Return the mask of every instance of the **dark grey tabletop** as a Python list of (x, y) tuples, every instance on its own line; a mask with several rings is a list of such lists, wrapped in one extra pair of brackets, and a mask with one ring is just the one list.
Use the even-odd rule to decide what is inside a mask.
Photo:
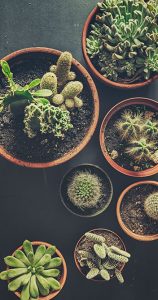
[[(145, 88), (133, 91), (126, 91), (116, 90), (106, 86), (95, 80), (99, 93), (101, 106), (99, 123), (94, 136), (85, 150), (72, 160), (62, 166), (43, 170), (29, 169), (18, 167), (0, 158), (0, 266), (3, 270), (3, 257), (10, 254), (25, 239), (45, 241), (56, 244), (66, 258), (68, 269), (68, 278), (64, 288), (57, 298), (60, 300), (99, 299), (124, 300), (154, 300), (158, 299), (158, 285), (157, 281), (158, 275), (158, 242), (144, 243), (135, 241), (125, 235), (118, 225), (115, 212), (116, 202), (121, 191), (129, 184), (139, 180), (134, 178), (129, 178), (113, 170), (104, 159), (100, 150), (98, 134), (100, 125), (104, 115), (113, 105), (126, 98), (137, 96), (143, 96), (158, 99), (158, 87), (157, 82)], [(81, 49), (81, 34), (83, 25), (88, 14), (96, 4), (97, 0), (11, 0), (0, 0), (0, 58), (18, 49), (35, 46), (43, 46), (63, 50), (68, 50), (72, 52), (73, 56), (85, 65)], [(84, 232), (97, 227), (101, 227), (113, 230), (121, 236), (125, 243), (128, 250), (132, 253), (132, 257), (124, 272), (125, 283), (122, 287), (114, 280), (107, 284), (99, 284), (86, 280), (76, 269), (73, 259), (73, 252), (76, 242)], [(59, 195), (59, 184), (64, 173), (71, 167), (84, 162), (97, 164), (107, 171), (112, 180), (114, 188), (114, 194), (112, 202), (108, 210), (98, 217), (87, 219), (77, 217), (68, 212), (62, 204)], [(7, 291), (7, 284), (0, 281), (0, 299), (7, 300), (15, 300), (15, 296)], [(149, 178), (157, 181), (158, 176)]]

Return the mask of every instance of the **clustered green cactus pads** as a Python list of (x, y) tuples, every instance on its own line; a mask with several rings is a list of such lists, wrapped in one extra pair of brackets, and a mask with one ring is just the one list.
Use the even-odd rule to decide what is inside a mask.
[(124, 279), (121, 272), (122, 266), (128, 262), (131, 255), (129, 253), (114, 245), (107, 245), (107, 241), (109, 244), (109, 239), (106, 239), (102, 233), (87, 232), (84, 237), (84, 240), (81, 240), (81, 243), (77, 246), (76, 253), (77, 260), (80, 266), (85, 274), (87, 279), (95, 279), (109, 281), (112, 277), (116, 276), (116, 277), (120, 283), (124, 283)]
[(98, 4), (98, 12), (93, 23), (91, 24), (90, 31), (87, 37), (87, 52), (94, 64), (103, 76), (113, 81), (117, 82), (132, 83), (149, 79), (153, 74), (158, 73), (158, 51), (157, 42), (158, 38), (157, 1), (152, 0), (147, 3), (143, 0), (105, 0)]
[(54, 246), (47, 247), (42, 244), (35, 249), (30, 241), (26, 240), (23, 244), (23, 250), (16, 250), (13, 256), (8, 256), (4, 258), (5, 264), (9, 267), (7, 270), (0, 273), (0, 279), (9, 281), (8, 287), (9, 291), (15, 292), (20, 290), (20, 300), (26, 300), (39, 299), (39, 297), (46, 296), (50, 294), (51, 292), (60, 290), (61, 286), (59, 280), (61, 276), (62, 268), (62, 258), (55, 256), (56, 251), (56, 247)]
[(158, 192), (154, 192), (156, 193), (153, 193), (147, 197), (144, 203), (144, 208), (147, 215), (154, 220), (158, 221)]

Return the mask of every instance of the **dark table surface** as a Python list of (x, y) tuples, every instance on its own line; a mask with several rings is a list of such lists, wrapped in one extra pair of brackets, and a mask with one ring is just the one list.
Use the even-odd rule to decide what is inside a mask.
[[(145, 88), (133, 91), (124, 91), (113, 89), (102, 84), (95, 80), (99, 92), (101, 108), (100, 113), (100, 118), (96, 132), (88, 146), (76, 157), (66, 164), (53, 168), (41, 170), (18, 167), (1, 158), (0, 159), (0, 269), (4, 269), (3, 257), (9, 254), (26, 239), (45, 241), (56, 244), (66, 258), (68, 269), (68, 278), (64, 288), (56, 299), (63, 300), (71, 300), (88, 299), (95, 300), (99, 299), (124, 300), (154, 300), (158, 299), (158, 242), (144, 243), (133, 240), (124, 234), (117, 222), (115, 210), (117, 200), (120, 192), (128, 185), (140, 179), (130, 178), (120, 174), (109, 166), (104, 159), (100, 150), (98, 137), (100, 124), (107, 111), (115, 104), (122, 100), (130, 97), (141, 96), (149, 97), (158, 100), (158, 87), (157, 82)], [(81, 49), (81, 36), (82, 28), (88, 14), (96, 4), (97, 0), (0, 0), (0, 58), (18, 49), (35, 46), (43, 46), (63, 50), (68, 50), (72, 52), (73, 56), (85, 65)], [(97, 227), (101, 227), (113, 230), (124, 240), (127, 248), (132, 254), (132, 258), (124, 271), (125, 283), (122, 287), (114, 280), (107, 284), (99, 284), (87, 280), (77, 271), (73, 258), (73, 252), (76, 242), (84, 232)], [(99, 165), (107, 171), (112, 180), (114, 188), (114, 194), (112, 202), (107, 211), (101, 215), (93, 218), (87, 219), (80, 218), (69, 213), (62, 204), (59, 195), (59, 185), (62, 177), (67, 170), (80, 163), (93, 163)], [(0, 299), (7, 300), (13, 300), (17, 298), (12, 293), (8, 293), (6, 282), (0, 282)], [(149, 178), (157, 181), (158, 175)]]

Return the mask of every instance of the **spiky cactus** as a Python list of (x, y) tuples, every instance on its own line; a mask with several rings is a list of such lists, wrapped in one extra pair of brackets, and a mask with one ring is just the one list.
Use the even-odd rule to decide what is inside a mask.
[(71, 123), (70, 116), (68, 111), (65, 111), (48, 103), (44, 104), (40, 102), (36, 102), (38, 103), (32, 103), (28, 106), (25, 108), (24, 125), (24, 131), (27, 135), (29, 138), (33, 138), (39, 133), (43, 134), (52, 133), (55, 137), (60, 138), (64, 137), (64, 133), (66, 132), (73, 127)]
[[(158, 26), (156, 5), (153, 5), (151, 0), (149, 5), (147, 5), (144, 0), (104, 0), (103, 2), (98, 4), (99, 11), (96, 17), (96, 21), (91, 25), (91, 30), (87, 38), (87, 52), (97, 65), (101, 73), (106, 77), (114, 81), (134, 82), (143, 78), (148, 79), (154, 72), (158, 72), (157, 57)], [(151, 48), (153, 53), (152, 53), (146, 49)]]
[(98, 203), (101, 199), (103, 196), (103, 188), (102, 183), (100, 179), (97, 175), (93, 174), (92, 174), (88, 171), (80, 171), (75, 174), (71, 179), (68, 185), (67, 191), (69, 199), (74, 205), (82, 210), (84, 210), (90, 208), (96, 207)]
[(16, 250), (14, 256), (8, 256), (4, 258), (5, 264), (9, 267), (7, 270), (0, 273), (0, 280), (9, 280), (8, 289), (13, 292), (20, 290), (20, 299), (23, 300), (37, 299), (40, 297), (47, 295), (53, 291), (60, 290), (61, 286), (59, 280), (60, 275), (60, 271), (62, 264), (62, 259), (59, 257), (54, 257), (56, 250), (56, 246), (47, 247), (44, 245), (39, 245), (36, 250), (34, 248), (31, 242), (26, 240), (23, 244), (23, 250)]
[(144, 203), (144, 209), (147, 215), (154, 220), (158, 221), (158, 192), (154, 192), (156, 193), (153, 193), (147, 197)]
[(125, 153), (132, 157), (134, 161), (139, 162), (145, 160), (143, 161), (148, 161), (152, 160), (152, 156), (155, 148), (156, 147), (156, 143), (152, 141), (149, 141), (145, 136), (144, 138), (143, 136), (138, 139), (131, 139), (129, 143), (129, 146), (125, 149)]
[(117, 278), (120, 283), (123, 283), (124, 281), (122, 274), (118, 267), (121, 263), (123, 264), (128, 262), (130, 255), (129, 253), (113, 245), (109, 247), (106, 243), (106, 240), (102, 235), (93, 233), (88, 231), (85, 235), (86, 240), (91, 242), (91, 246), (86, 247), (86, 249), (84, 249), (84, 242), (78, 247), (77, 254), (77, 258), (79, 263), (81, 267), (87, 267), (88, 271), (87, 275), (86, 276), (87, 279), (92, 279), (97, 277), (98, 279), (102, 279), (106, 281), (109, 281), (112, 275), (116, 275)]
[(147, 120), (144, 124), (142, 130), (143, 128), (143, 131), (150, 135), (155, 136), (157, 136), (158, 134), (158, 121), (156, 120)]
[(52, 91), (52, 96), (56, 95), (57, 93), (57, 79), (56, 75), (50, 72), (49, 72), (45, 74), (44, 74), (41, 80), (40, 85), (41, 89), (48, 89)]

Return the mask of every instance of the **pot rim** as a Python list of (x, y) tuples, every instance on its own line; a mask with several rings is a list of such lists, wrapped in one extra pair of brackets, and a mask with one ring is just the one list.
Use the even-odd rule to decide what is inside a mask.
[[(86, 232), (90, 232), (94, 233), (96, 231), (105, 231), (110, 233), (116, 236), (120, 241), (123, 246), (124, 249), (122, 250), (126, 251), (126, 247), (123, 241), (120, 236), (113, 231), (108, 229), (102, 228), (97, 228), (93, 229)], [(74, 258), (75, 264), (80, 273), (86, 278), (86, 276), (82, 270), (82, 268), (80, 266), (76, 257), (76, 251), (78, 246), (84, 237), (85, 233), (80, 237), (80, 238), (76, 244), (74, 252)], [(101, 279), (101, 280), (90, 279), (90, 281), (100, 283), (105, 283), (105, 281)], [(122, 271), (124, 269), (125, 265), (126, 264), (122, 264), (122, 268), (121, 266), (120, 271)], [(111, 280), (116, 277), (115, 275), (109, 280)]]
[(96, 6), (91, 12), (88, 16), (85, 22), (82, 33), (82, 49), (83, 55), (87, 64), (95, 76), (105, 84), (109, 85), (115, 88), (124, 89), (134, 89), (143, 87), (151, 83), (158, 78), (158, 74), (154, 75), (150, 78), (148, 80), (137, 83), (132, 83), (130, 84), (115, 82), (103, 76), (94, 66), (92, 62), (87, 53), (86, 48), (86, 40), (89, 27), (95, 15), (98, 11), (98, 7)]
[(100, 130), (100, 145), (103, 155), (110, 165), (116, 170), (123, 174), (134, 177), (147, 177), (158, 173), (158, 164), (153, 167), (150, 168), (142, 171), (134, 171), (126, 169), (115, 162), (110, 156), (106, 148), (104, 136), (104, 132), (107, 125), (110, 120), (119, 110), (124, 108), (128, 106), (135, 105), (143, 104), (147, 106), (151, 107), (156, 110), (156, 107), (158, 107), (158, 102), (149, 98), (140, 97), (136, 97), (134, 98), (129, 98), (122, 101), (113, 106), (105, 116), (102, 122)]
[[(92, 78), (88, 72), (77, 60), (73, 58), (72, 64), (74, 65), (85, 78), (87, 81), (87, 83), (92, 94), (92, 96), (94, 108), (90, 125), (83, 139), (76, 147), (71, 149), (70, 151), (66, 153), (61, 157), (52, 161), (39, 163), (30, 162), (18, 159), (13, 156), (2, 147), (0, 147), (0, 155), (4, 157), (4, 158), (17, 165), (24, 166), (22, 167), (37, 168), (46, 168), (56, 166), (66, 162), (73, 158), (75, 156), (83, 150), (90, 140), (94, 133), (97, 126), (99, 115), (99, 98), (97, 90), (94, 82)], [(8, 61), (10, 60), (26, 54), (35, 53), (44, 53), (59, 56), (62, 52), (58, 50), (50, 48), (42, 47), (34, 47), (30, 48), (27, 48), (15, 51), (1, 59)]]
[(141, 185), (149, 184), (158, 186), (158, 182), (157, 181), (147, 180), (145, 181), (140, 181), (132, 184), (126, 187), (122, 192), (119, 197), (118, 202), (117, 200), (116, 211), (117, 219), (120, 226), (125, 233), (132, 238), (141, 241), (146, 242), (155, 241), (153, 240), (158, 240), (158, 232), (157, 234), (149, 235), (140, 235), (132, 232), (125, 224), (122, 219), (120, 211), (121, 211), (121, 205), (124, 198), (125, 194), (129, 191), (134, 187)]
[[(60, 183), (60, 198), (62, 203), (67, 210), (74, 215), (83, 218), (90, 218), (95, 217), (101, 214), (107, 210), (112, 200), (113, 196), (113, 186), (112, 181), (108, 174), (99, 166), (94, 164), (88, 163), (83, 163), (78, 165), (77, 165), (71, 168), (66, 172), (62, 178), (61, 182)], [(91, 215), (84, 215), (77, 213), (76, 213), (72, 210), (65, 204), (64, 197), (62, 193), (62, 185), (63, 185), (65, 180), (70, 173), (76, 169), (80, 168), (79, 167), (88, 167), (100, 170), (108, 180), (110, 185), (110, 195), (106, 204), (105, 207), (100, 210), (99, 210), (95, 213)]]
[[(63, 270), (62, 275), (60, 279), (61, 289), (57, 291), (53, 292), (46, 296), (40, 297), (39, 296), (39, 300), (49, 300), (53, 299), (60, 293), (64, 286), (67, 278), (67, 267), (66, 262), (63, 256), (59, 250), (57, 249), (56, 248), (56, 253), (62, 260), (63, 266)], [(31, 244), (36, 246), (41, 245), (46, 245), (44, 246), (49, 247), (53, 245), (46, 242), (36, 241), (34, 241), (30, 243), (33, 243)], [(14, 292), (15, 295), (19, 298), (20, 298), (20, 292)], [(23, 248), (22, 244), (21, 246), (16, 249), (19, 250), (23, 249)], [(14, 257), (15, 250), (14, 253), (12, 254)]]

